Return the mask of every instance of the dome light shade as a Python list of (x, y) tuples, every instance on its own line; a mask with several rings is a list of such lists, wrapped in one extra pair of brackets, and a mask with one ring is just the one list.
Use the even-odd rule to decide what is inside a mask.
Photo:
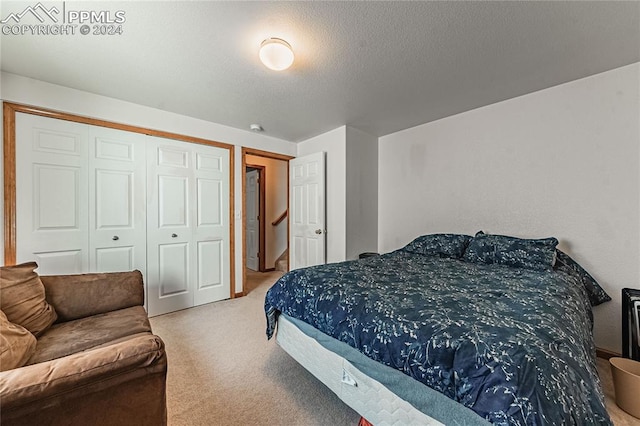
[(267, 68), (277, 71), (281, 71), (290, 67), (294, 60), (294, 54), (290, 45), (284, 40), (277, 38), (268, 38), (261, 43), (259, 54), (260, 59)]

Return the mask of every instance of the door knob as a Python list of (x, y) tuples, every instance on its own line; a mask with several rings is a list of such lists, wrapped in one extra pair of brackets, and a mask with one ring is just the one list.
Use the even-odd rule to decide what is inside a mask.
[(119, 237), (116, 235), (112, 237), (112, 240), (115, 241), (119, 240)]
[(319, 234), (318, 235), (322, 234), (322, 230), (321, 229), (317, 229), (316, 231), (315, 229), (315, 234)]
[(178, 236), (178, 235), (174, 233), (170, 236), (173, 238), (179, 237)]

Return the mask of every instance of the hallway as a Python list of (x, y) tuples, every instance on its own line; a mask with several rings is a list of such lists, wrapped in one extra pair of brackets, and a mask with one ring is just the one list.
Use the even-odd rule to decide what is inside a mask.
[(276, 270), (277, 271), (263, 272), (265, 273), (254, 271), (246, 267), (246, 281), (244, 287), (244, 292), (245, 296), (250, 293), (263, 283), (268, 282), (269, 287), (279, 279), (284, 273), (284, 272)]

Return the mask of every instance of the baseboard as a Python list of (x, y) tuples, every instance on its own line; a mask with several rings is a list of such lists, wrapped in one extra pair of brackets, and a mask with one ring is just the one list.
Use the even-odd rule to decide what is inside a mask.
[(599, 358), (607, 359), (607, 360), (613, 357), (619, 357), (622, 355), (621, 354), (611, 351), (605, 349), (597, 348), (596, 349), (596, 356)]
[(240, 293), (235, 293), (234, 296), (234, 298), (237, 298), (245, 296), (244, 292), (238, 292)]

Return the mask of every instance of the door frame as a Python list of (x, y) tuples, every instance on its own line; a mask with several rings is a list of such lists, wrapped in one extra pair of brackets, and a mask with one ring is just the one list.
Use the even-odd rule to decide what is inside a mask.
[[(258, 272), (266, 272), (265, 261), (265, 252), (266, 248), (265, 233), (265, 226), (266, 204), (265, 199), (266, 187), (265, 178), (266, 180), (265, 166), (250, 164), (246, 164), (244, 171), (245, 175), (245, 180), (243, 184), (243, 194), (245, 191), (247, 168), (252, 168), (257, 170), (258, 174), (258, 194), (259, 199), (258, 210), (258, 225), (259, 229), (258, 236), (259, 240), (258, 249)], [(243, 226), (246, 226), (246, 215), (243, 215)], [(246, 204), (243, 204), (243, 211), (246, 211)], [(246, 203), (246, 196), (243, 197), (243, 202)]]
[[(288, 161), (296, 157), (246, 147), (242, 147), (241, 156), (242, 184), (241, 182), (242, 194), (242, 266), (242, 287), (240, 292), (235, 294), (235, 297), (241, 297), (245, 295), (246, 271), (246, 251), (244, 247), (246, 243), (245, 226), (246, 228), (246, 213), (244, 207), (246, 204), (246, 193), (245, 189), (246, 181), (246, 176), (245, 172), (247, 165), (246, 155), (250, 155), (283, 161), (287, 162), (287, 181), (286, 185), (287, 189), (287, 209), (289, 205), (289, 170)], [(289, 248), (289, 219), (287, 216), (287, 251)], [(260, 217), (264, 216), (262, 213)]]
[(235, 145), (186, 135), (132, 125), (124, 124), (33, 106), (9, 102), (3, 102), (3, 148), (4, 200), (4, 265), (15, 265), (17, 240), (16, 229), (17, 220), (16, 215), (16, 160), (15, 153), (16, 140), (15, 123), (16, 113), (32, 114), (56, 119), (121, 130), (185, 142), (213, 146), (229, 150), (229, 222), (230, 278), (230, 299), (235, 297), (235, 238), (235, 219), (234, 158)]

